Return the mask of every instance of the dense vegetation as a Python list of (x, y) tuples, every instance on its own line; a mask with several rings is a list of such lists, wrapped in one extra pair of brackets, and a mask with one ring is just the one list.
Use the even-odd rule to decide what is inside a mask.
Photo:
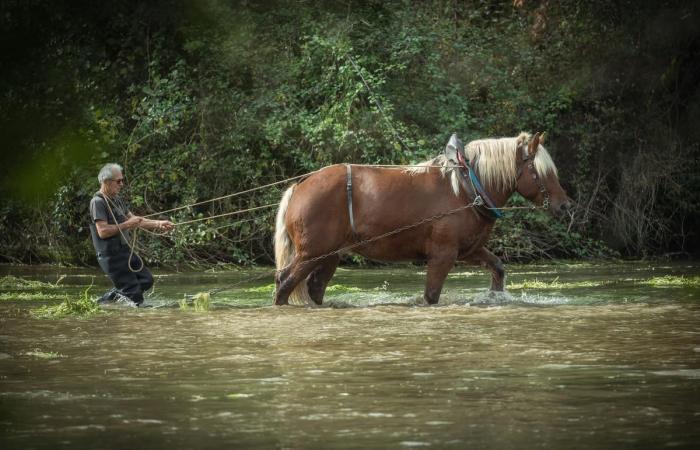
[[(0, 260), (16, 262), (76, 262), (92, 264), (95, 257), (89, 240), (87, 205), (97, 187), (96, 172), (106, 161), (124, 164), (132, 210), (145, 214), (242, 190), (303, 173), (331, 163), (405, 163), (421, 161), (440, 152), (453, 130), (465, 140), (491, 136), (515, 136), (520, 130), (549, 132), (547, 145), (559, 167), (561, 182), (578, 205), (574, 218), (560, 223), (539, 212), (514, 213), (500, 222), (490, 247), (510, 259), (596, 256), (618, 252), (625, 256), (692, 254), (698, 251), (700, 72), (700, 13), (692, 1), (566, 1), (562, 0), (470, 1), (198, 1), (100, 2), (57, 0), (16, 0), (0, 4), (0, 131), (3, 141), (0, 219)], [(172, 237), (142, 236), (143, 253), (159, 263), (212, 262), (270, 262), (273, 209), (180, 227)], [(281, 191), (275, 188), (173, 213), (175, 221), (277, 202)]]

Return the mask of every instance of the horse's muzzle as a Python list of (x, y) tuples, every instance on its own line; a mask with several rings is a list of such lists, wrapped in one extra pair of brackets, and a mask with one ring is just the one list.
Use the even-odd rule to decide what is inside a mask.
[(557, 218), (561, 218), (574, 209), (574, 204), (569, 198), (567, 200), (558, 205), (552, 205), (551, 211)]

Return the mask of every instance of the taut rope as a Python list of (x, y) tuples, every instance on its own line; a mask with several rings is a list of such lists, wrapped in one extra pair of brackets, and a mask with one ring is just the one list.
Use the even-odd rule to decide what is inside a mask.
[[(213, 198), (161, 211), (148, 214), (141, 217), (147, 218), (193, 207), (246, 194), (277, 185), (286, 183), (310, 176), (325, 169), (330, 166), (326, 167), (307, 173), (253, 188), (242, 191)], [(443, 168), (443, 166), (437, 165), (424, 165), (418, 164), (396, 165), (387, 164), (383, 165), (377, 164), (353, 164), (353, 166), (374, 167), (397, 168), (422, 167), (423, 168)], [(221, 217), (224, 215), (214, 216), (215, 217)], [(263, 207), (269, 207), (272, 205), (267, 205)], [(206, 218), (196, 220), (206, 220)], [(174, 225), (179, 225), (183, 223), (178, 223)], [(191, 223), (189, 221), (184, 223)]]

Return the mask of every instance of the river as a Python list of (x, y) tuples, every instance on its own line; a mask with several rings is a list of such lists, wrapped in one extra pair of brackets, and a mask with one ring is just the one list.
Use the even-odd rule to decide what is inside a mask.
[[(462, 265), (452, 270), (438, 307), (418, 306), (425, 268), (408, 266), (339, 270), (332, 281), (324, 308), (272, 307), (269, 269), (173, 273), (156, 271), (155, 293), (147, 300), (152, 309), (114, 308), (90, 318), (34, 319), (28, 311), (52, 299), (22, 299), (18, 291), (7, 290), (0, 304), (0, 446), (4, 448), (574, 448), (691, 448), (700, 440), (700, 267), (697, 263), (607, 262), (508, 266), (508, 295), (489, 296), (486, 271)], [(53, 292), (78, 295), (92, 283), (91, 296), (106, 290), (106, 279), (94, 269), (1, 266), (0, 274), (52, 282), (65, 275)], [(180, 309), (176, 304), (184, 295), (233, 284), (230, 290), (211, 296), (212, 310), (201, 312)]]

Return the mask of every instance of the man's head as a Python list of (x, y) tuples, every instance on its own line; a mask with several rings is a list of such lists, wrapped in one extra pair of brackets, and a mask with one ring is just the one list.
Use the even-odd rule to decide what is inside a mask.
[(115, 196), (121, 191), (124, 182), (124, 178), (122, 173), (123, 169), (120, 165), (113, 163), (108, 163), (102, 167), (98, 175), (98, 180), (101, 185), (101, 190), (110, 196)]

